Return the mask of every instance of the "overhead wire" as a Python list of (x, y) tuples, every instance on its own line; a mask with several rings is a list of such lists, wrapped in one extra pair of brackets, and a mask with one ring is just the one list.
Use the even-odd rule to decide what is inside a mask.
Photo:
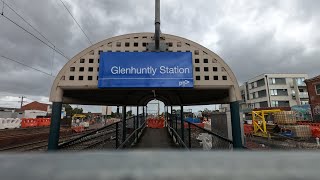
[(3, 1), (2, 0), (3, 4), (1, 14), (2, 16), (4, 12), (4, 10), (5, 2)]
[(0, 57), (4, 58), (4, 59), (12, 61), (19, 64), (27, 67), (34, 70), (42, 73), (52, 77), (56, 77), (55, 76), (51, 74), (41, 70), (28, 65), (21, 62), (17, 60), (15, 60), (11, 58), (1, 55), (0, 56)]
[[(44, 41), (29, 31), (20, 25), (19, 24), (8, 17), (3, 13), (1, 15), (6, 18), (6, 19), (20, 28), (35, 38), (47, 46), (52, 49), (59, 54), (65, 58), (69, 60), (70, 58), (68, 57), (58, 50)], [(9, 7), (6, 3), (4, 4), (7, 5)], [(1, 1), (4, 2), (3, 0)]]
[(86, 37), (87, 39), (90, 43), (92, 46), (92, 43), (90, 39), (86, 33), (85, 33), (83, 29), (72, 14), (65, 4), (62, 0), (60, 0), (60, 1), (68, 12), (72, 18), (76, 23), (80, 29)]
[[(19, 17), (34, 30), (43, 38), (53, 46), (55, 46), (50, 40), (43, 35), (43, 33), (42, 33), (38, 30), (30, 23), (16, 11), (9, 5), (5, 2), (2, 0), (0, 0), (4, 3), (2, 4), (5, 5), (11, 10)], [(58, 49), (56, 50), (62, 53), (62, 51), (55, 47), (55, 49)]]

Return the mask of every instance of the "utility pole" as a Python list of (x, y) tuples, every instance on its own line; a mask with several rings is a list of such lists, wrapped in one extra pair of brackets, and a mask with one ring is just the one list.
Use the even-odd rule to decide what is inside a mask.
[(21, 101), (19, 101), (20, 103), (20, 110), (22, 108), (23, 104), (24, 101), (25, 103), (24, 98), (27, 98), (24, 96), (22, 96), (18, 98), (21, 98)]
[(155, 39), (155, 50), (159, 51), (160, 49), (160, 0), (155, 0), (155, 37), (154, 35)]

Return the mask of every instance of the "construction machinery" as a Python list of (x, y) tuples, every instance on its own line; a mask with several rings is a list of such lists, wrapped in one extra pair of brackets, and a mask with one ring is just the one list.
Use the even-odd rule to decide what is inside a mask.
[(72, 117), (72, 126), (83, 126), (85, 128), (89, 128), (89, 124), (90, 126), (89, 122), (87, 122), (85, 121), (86, 117), (86, 115), (80, 114), (74, 114)]
[(268, 137), (269, 135), (267, 129), (267, 124), (266, 117), (273, 115), (277, 112), (281, 112), (283, 110), (277, 109), (272, 109), (268, 110), (255, 110), (251, 112), (252, 116), (253, 131), (253, 135), (261, 136), (264, 137)]

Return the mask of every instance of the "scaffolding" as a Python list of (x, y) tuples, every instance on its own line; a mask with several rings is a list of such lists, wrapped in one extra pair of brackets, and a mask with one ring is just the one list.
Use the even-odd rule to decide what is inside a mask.
[(268, 137), (267, 126), (266, 116), (269, 115), (271, 115), (277, 112), (281, 112), (281, 110), (279, 109), (273, 109), (271, 110), (263, 110), (253, 111), (251, 112), (252, 116), (253, 132), (253, 134), (259, 136)]

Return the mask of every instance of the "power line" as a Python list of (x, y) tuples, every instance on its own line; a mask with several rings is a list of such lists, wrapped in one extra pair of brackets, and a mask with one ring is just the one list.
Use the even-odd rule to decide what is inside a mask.
[(39, 38), (35, 35), (24, 28), (12, 20), (8, 17), (3, 14), (1, 15), (6, 18), (6, 19), (14, 24), (29, 34), (44, 44), (58, 53), (62, 56), (69, 60), (71, 58), (69, 58), (59, 51), (58, 51), (48, 44)]
[(25, 64), (13, 59), (7, 57), (2, 55), (0, 55), (0, 57), (1, 57), (8, 60), (15, 62), (19, 64), (27, 67), (36, 71), (40, 72), (49, 76), (56, 77), (52, 75), (39, 69), (33, 67)]
[(81, 30), (86, 37), (87, 39), (90, 43), (92, 46), (92, 43), (88, 36), (84, 31), (80, 25), (74, 17), (70, 11), (66, 6), (62, 0), (60, 0), (60, 1), (68, 12), (73, 19)]
[[(63, 54), (61, 50), (60, 50), (56, 47), (55, 46), (51, 41), (47, 38), (38, 30), (33, 26), (24, 18), (18, 13), (10, 6), (5, 2), (2, 0), (1, 0), (3, 3), (3, 8), (5, 5), (11, 10), (26, 23), (34, 30), (42, 37), (48, 42), (58, 51)], [(67, 59), (69, 59), (68, 57)], [(2, 14), (3, 16), (3, 13)]]

